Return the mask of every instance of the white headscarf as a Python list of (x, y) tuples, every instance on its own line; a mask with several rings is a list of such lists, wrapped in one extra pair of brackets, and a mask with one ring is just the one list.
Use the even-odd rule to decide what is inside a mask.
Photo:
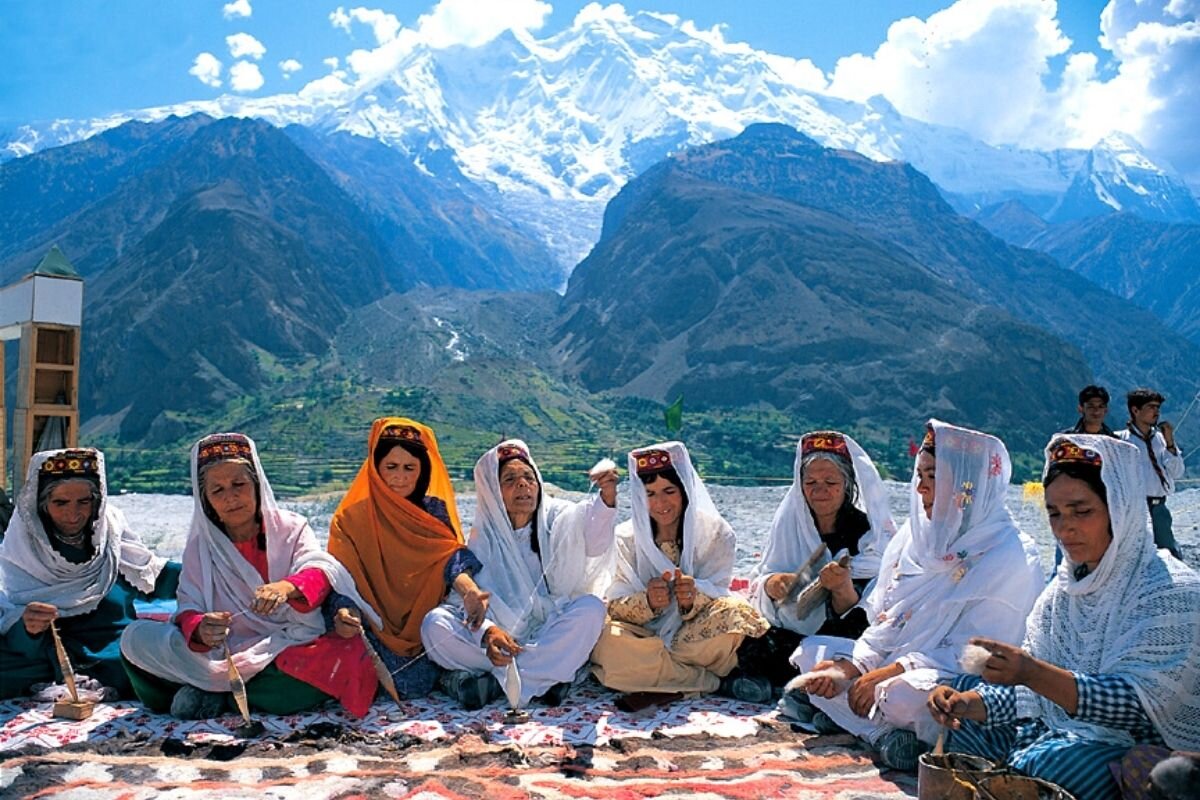
[[(262, 577), (204, 512), (198, 475), (198, 453), (200, 445), (213, 439), (207, 436), (191, 448), (191, 469), (194, 505), (191, 526), (183, 555), (176, 616), (187, 611), (209, 612), (216, 611), (239, 613), (252, 607), (255, 590), (265, 582)], [(266, 543), (269, 583), (314, 566), (327, 576), (335, 591), (348, 596), (375, 626), (381, 623), (373, 609), (361, 599), (344, 567), (320, 547), (305, 517), (279, 508), (262, 467), (253, 440), (243, 437), (249, 443), (260, 494), (260, 506)], [(122, 638), (122, 651), (131, 662), (154, 674), (214, 692), (229, 691), (227, 666), (221, 650), (200, 653), (191, 650), (177, 625), (140, 620), (128, 626)], [(268, 617), (249, 612), (233, 617), (227, 641), (239, 672), (246, 681), (261, 671), (288, 647), (309, 643), (326, 632), (321, 611), (300, 612), (285, 603)]]
[[(758, 585), (761, 580), (776, 573), (795, 571), (809, 560), (813, 553), (824, 546), (803, 493), (802, 483), (803, 437), (797, 444), (794, 466), (794, 481), (775, 512), (768, 541), (761, 558), (751, 575), (753, 594), (761, 600), (765, 595)], [(878, 574), (882, 552), (896, 532), (896, 526), (891, 516), (886, 489), (872, 460), (853, 438), (839, 433), (849, 450), (854, 477), (858, 487), (857, 508), (867, 514), (871, 528), (858, 540), (859, 553), (851, 560), (851, 578), (870, 579)], [(802, 633), (813, 633), (825, 619), (824, 608), (816, 608), (806, 620), (797, 620), (786, 613), (792, 610), (779, 608), (768, 599), (759, 603), (759, 608), (773, 624), (783, 624)], [(814, 573), (832, 559), (827, 549), (814, 569)]]
[[(1200, 576), (1167, 553), (1157, 551), (1147, 525), (1139, 450), (1131, 444), (1106, 436), (1071, 434), (1054, 437), (1047, 447), (1047, 472), (1054, 448), (1066, 440), (1099, 454), (1113, 539), (1094, 571), (1079, 581), (1072, 576), (1077, 565), (1066, 555), (1055, 577), (1042, 594), (1028, 620), (1025, 647), (1035, 657), (1081, 674), (1117, 674), (1133, 684), (1142, 706), (1167, 745), (1173, 749), (1200, 750)], [(1130, 746), (1134, 743), (1129, 733), (1075, 719), (1057, 704), (1030, 692), (1018, 694), (1023, 701), (1036, 703), (1036, 708), (1018, 707), (1023, 716), (1040, 716), (1052, 729), (1071, 731), (1089, 740)]]
[[(154, 555), (129, 527), (123, 514), (109, 503), (103, 453), (90, 447), (36, 452), (29, 462), (26, 480), (17, 499), (15, 511), (0, 547), (0, 634), (6, 633), (21, 616), (27, 603), (36, 601), (55, 605), (61, 617), (81, 616), (95, 610), (114, 585), (119, 575), (143, 593), (151, 594), (166, 560)], [(39, 475), (46, 461), (94, 459), (99, 484), (100, 502), (92, 528), (93, 557), (82, 565), (68, 561), (53, 548), (38, 512)]]
[[(611, 575), (611, 550), (600, 557), (587, 557), (584, 531), (586, 515), (561, 512), (553, 516), (548, 512), (549, 499), (541, 495), (542, 477), (523, 440), (507, 440), (487, 451), (478, 461), (474, 470), (477, 504), (474, 526), (468, 546), (484, 565), (475, 582), (491, 593), (490, 612), (500, 625), (519, 640), (534, 635), (554, 608), (584, 594), (598, 594)], [(536, 525), (542, 568), (541, 575), (531, 576), (504, 504), (499, 481), (499, 452), (505, 448), (518, 448), (525, 454), (538, 482), (539, 490)]]
[(936, 474), (932, 517), (927, 519), (917, 487), (918, 477), (915, 465), (911, 486), (909, 519), (885, 549), (876, 585), (863, 604), (871, 624), (858, 643), (885, 657), (936, 651), (967, 605), (985, 599), (972, 613), (990, 618), (989, 630), (1011, 626), (1013, 640), (1017, 639), (1023, 621), (1042, 587), (1043, 579), (1036, 543), (1018, 530), (1005, 504), (1012, 465), (1003, 442), (992, 436), (930, 419), (935, 438)]
[[(728, 596), (735, 558), (736, 540), (733, 530), (717, 511), (702, 481), (695, 471), (685, 446), (679, 442), (667, 442), (631, 452), (628, 458), (631, 499), (631, 520), (618, 526), (616, 575), (607, 593), (607, 599), (612, 600), (646, 591), (648, 581), (665, 573), (674, 573), (676, 567), (655, 544), (644, 484), (637, 470), (637, 455), (652, 450), (666, 451), (687, 495), (688, 503), (683, 522), (682, 549), (679, 568), (683, 574), (694, 577), (697, 590), (710, 597)], [(682, 622), (677, 605), (673, 603), (646, 626), (658, 634), (669, 647)]]

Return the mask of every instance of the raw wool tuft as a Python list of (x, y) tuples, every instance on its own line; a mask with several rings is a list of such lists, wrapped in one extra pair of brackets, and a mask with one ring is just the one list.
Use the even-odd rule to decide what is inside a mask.
[(610, 471), (617, 469), (617, 464), (611, 459), (606, 457), (598, 461), (589, 471), (589, 477), (594, 479), (598, 476)]
[(964, 648), (959, 660), (959, 664), (965, 673), (978, 676), (983, 674), (987, 660), (991, 656), (991, 652), (985, 648), (981, 646), (973, 644), (967, 644)]
[(853, 681), (844, 676), (842, 672), (834, 666), (827, 668), (803, 673), (791, 679), (785, 686), (785, 692), (795, 689), (803, 690), (809, 683), (822, 678), (830, 678), (833, 682), (838, 693), (845, 691)]

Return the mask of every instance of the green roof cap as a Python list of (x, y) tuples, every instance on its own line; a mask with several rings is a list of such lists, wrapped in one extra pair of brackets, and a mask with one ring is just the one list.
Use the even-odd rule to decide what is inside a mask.
[(54, 244), (35, 269), (33, 274), (39, 275), (61, 277), (71, 277), (76, 278), (80, 277), (71, 263), (58, 247)]

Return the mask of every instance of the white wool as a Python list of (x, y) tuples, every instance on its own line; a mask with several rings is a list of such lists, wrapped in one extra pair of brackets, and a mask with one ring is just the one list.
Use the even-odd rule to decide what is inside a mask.
[(959, 663), (965, 673), (978, 676), (983, 674), (987, 660), (991, 656), (991, 652), (982, 646), (971, 644), (967, 644), (964, 648), (959, 660)]
[(617, 469), (617, 464), (611, 458), (601, 458), (589, 471), (589, 477), (593, 479), (607, 472)]
[(821, 678), (829, 678), (834, 682), (835, 688), (839, 693), (846, 690), (852, 682), (837, 667), (829, 667), (824, 669), (805, 672), (791, 679), (785, 687), (785, 692), (794, 689), (804, 689), (809, 684)]

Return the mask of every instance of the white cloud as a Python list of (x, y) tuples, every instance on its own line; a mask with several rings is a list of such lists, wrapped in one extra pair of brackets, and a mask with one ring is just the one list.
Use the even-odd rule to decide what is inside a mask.
[[(856, 54), (840, 59), (830, 77), (830, 93), (857, 100), (881, 94), (905, 115), (962, 128), (989, 142), (1048, 148), (1067, 146), (1089, 147), (1114, 129), (1130, 134), (1155, 154), (1168, 158), (1194, 186), (1200, 186), (1200, 8), (1198, 0), (1110, 0), (1098, 17), (1098, 43), (1109, 55), (1076, 51), (1058, 26), (1056, 3), (1051, 0), (960, 0), (924, 20), (909, 17), (892, 23), (885, 41), (870, 55)], [(1060, 72), (1052, 73), (1052, 58), (1067, 55)]]
[(235, 18), (249, 18), (252, 14), (251, 3), (247, 0), (235, 0), (224, 5), (222, 11), (223, 15), (226, 20), (231, 20)]
[(435, 48), (444, 48), (456, 45), (478, 46), (486, 43), (507, 30), (539, 30), (553, 9), (550, 4), (541, 0), (490, 0), (484, 4), (473, 0), (440, 0), (432, 10), (418, 19), (417, 28), (423, 43)]
[(373, 49), (356, 49), (345, 58), (345, 63), (355, 74), (355, 85), (369, 84), (390, 72), (418, 44), (440, 49), (459, 45), (473, 47), (485, 44), (507, 30), (535, 30), (541, 28), (553, 8), (542, 0), (490, 0), (484, 4), (476, 0), (439, 0), (429, 12), (419, 17), (414, 28), (404, 28), (395, 16), (378, 9), (339, 7), (329, 15), (330, 25), (351, 34), (356, 23), (370, 27), (377, 46)]
[(243, 60), (236, 63), (229, 68), (230, 87), (237, 92), (253, 92), (262, 87), (265, 81), (263, 76), (257, 64)]
[(962, 128), (990, 142), (1017, 140), (1048, 99), (1043, 82), (1049, 59), (1067, 52), (1071, 43), (1059, 29), (1054, 0), (959, 0), (951, 6), (933, 14), (926, 20), (910, 17), (893, 22), (886, 39), (872, 55), (856, 54), (839, 60), (831, 76), (830, 93), (859, 101), (882, 93), (902, 114)]
[(335, 11), (330, 13), (329, 18), (333, 26), (343, 30), (348, 34), (352, 34), (353, 23), (357, 22), (371, 27), (373, 35), (378, 45), (383, 45), (395, 39), (402, 27), (397, 17), (379, 9), (369, 9), (361, 7), (355, 7), (348, 12), (340, 5)]
[(278, 65), (282, 75), (286, 79), (290, 78), (293, 74), (303, 69), (303, 65), (297, 60), (293, 58), (280, 61)]
[(330, 57), (323, 59), (323, 63), (327, 66), (332, 70), (336, 70), (339, 68), (340, 62), (339, 58), (335, 57)]
[(231, 57), (236, 58), (251, 58), (258, 61), (266, 54), (266, 48), (258, 39), (247, 33), (241, 32), (227, 36), (225, 40)]
[(205, 85), (214, 88), (219, 88), (222, 84), (220, 77), (222, 67), (222, 62), (209, 52), (203, 52), (197, 55), (188, 72)]

